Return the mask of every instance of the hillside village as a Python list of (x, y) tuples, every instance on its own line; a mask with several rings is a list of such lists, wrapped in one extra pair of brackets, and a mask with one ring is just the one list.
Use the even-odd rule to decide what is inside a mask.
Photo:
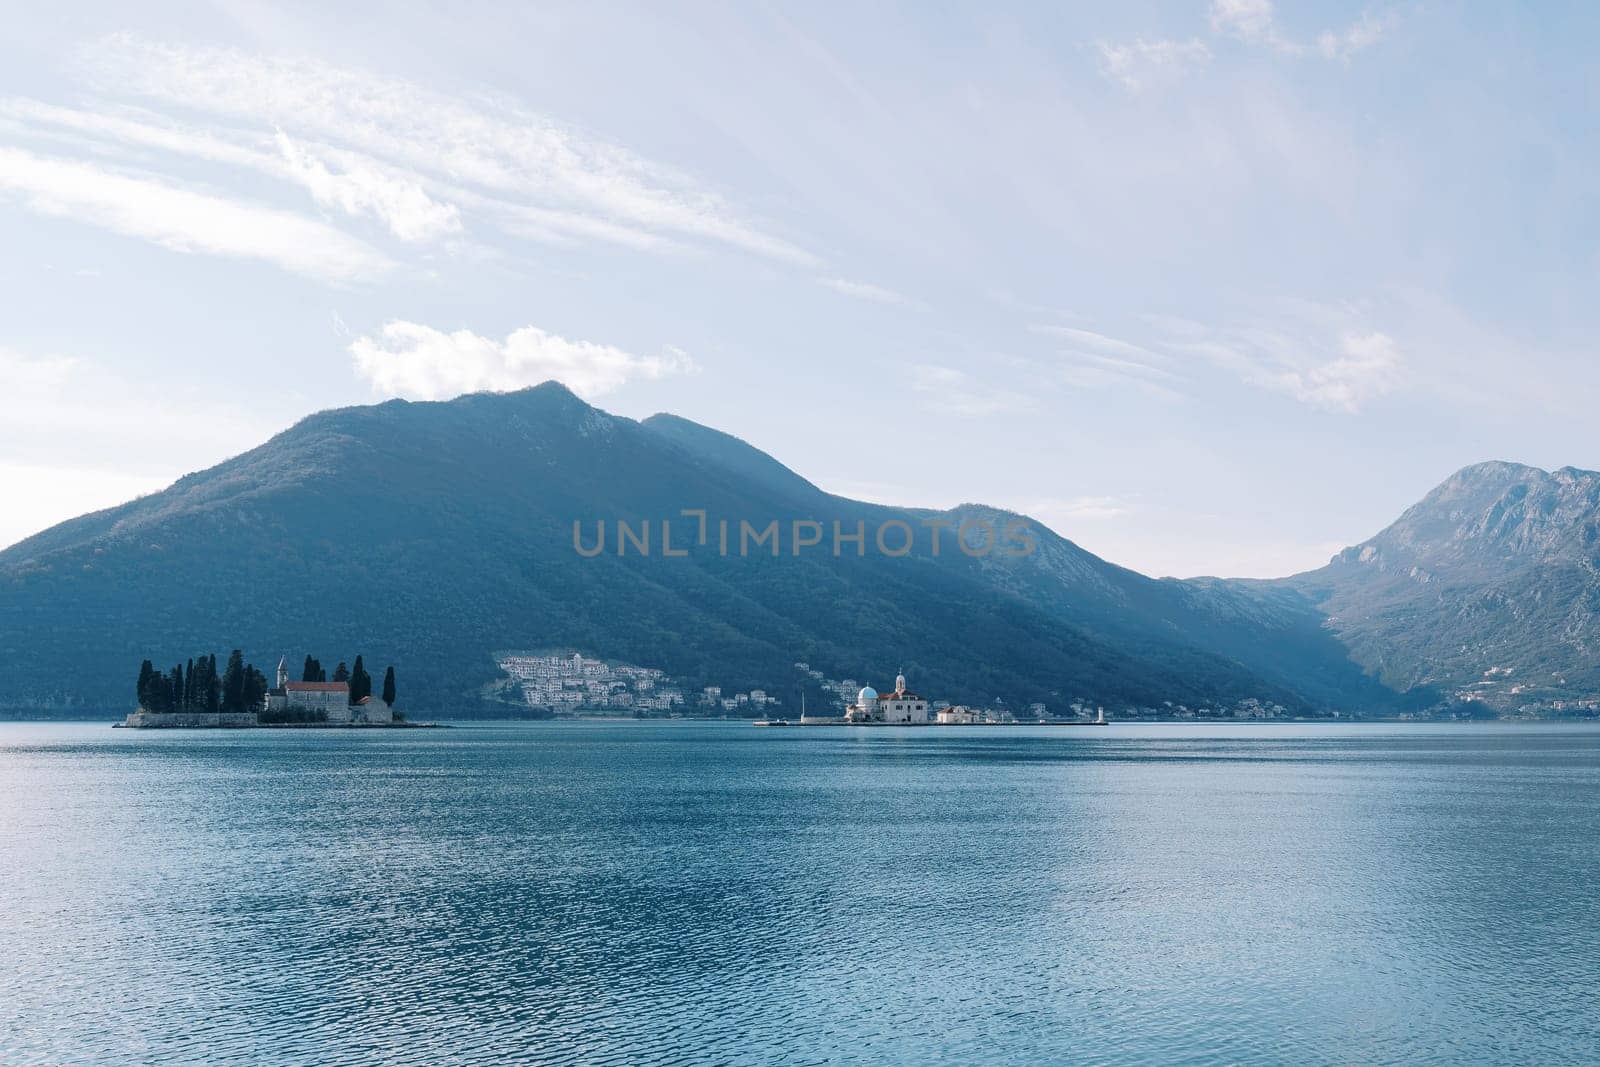
[[(509, 678), (522, 703), (530, 708), (559, 717), (671, 717), (756, 718), (780, 712), (798, 714), (804, 709), (786, 706), (781, 698), (762, 688), (731, 692), (713, 684), (692, 690), (660, 669), (589, 656), (573, 649), (550, 652), (501, 652), (495, 660)], [(981, 722), (1039, 721), (1058, 718), (1086, 720), (1096, 717), (1102, 706), (1085, 698), (1064, 701), (1059, 711), (1040, 701), (1012, 708), (999, 701), (992, 708), (972, 709), (944, 700), (929, 701), (928, 710), (932, 719), (954, 708), (954, 719)], [(1195, 706), (1169, 701), (1158, 706), (1118, 708), (1122, 718), (1267, 720), (1290, 717), (1289, 709), (1275, 702), (1246, 698), (1233, 703)], [(804, 661), (794, 662), (795, 677), (783, 684), (813, 694), (810, 716), (847, 715), (865, 687), (854, 678), (836, 678)]]

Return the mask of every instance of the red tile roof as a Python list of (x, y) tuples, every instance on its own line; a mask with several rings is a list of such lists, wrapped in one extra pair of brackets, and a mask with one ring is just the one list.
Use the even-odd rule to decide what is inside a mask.
[(344, 682), (287, 682), (285, 688), (289, 691), (314, 692), (348, 692), (348, 683)]

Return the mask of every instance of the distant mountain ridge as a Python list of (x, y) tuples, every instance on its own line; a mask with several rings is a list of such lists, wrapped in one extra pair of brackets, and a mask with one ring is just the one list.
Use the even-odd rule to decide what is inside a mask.
[[(129, 664), (239, 646), (260, 661), (309, 652), (395, 663), (412, 702), (444, 712), (482, 710), (499, 677), (495, 649), (564, 647), (663, 669), (690, 682), (797, 694), (792, 663), (805, 660), (834, 676), (884, 680), (902, 665), (924, 693), (957, 701), (1064, 706), (1075, 699), (1110, 707), (1227, 706), (1255, 698), (1303, 715), (1427, 706), (1461, 683), (1462, 673), (1417, 668), (1434, 651), (1400, 641), (1387, 623), (1418, 585), (1411, 569), (1464, 577), (1475, 558), (1479, 585), (1493, 582), (1490, 557), (1435, 516), (1446, 500), (1462, 514), (1455, 530), (1473, 529), (1472, 509), (1515, 492), (1443, 486), (1395, 527), (1319, 571), (1276, 582), (1155, 580), (1105, 561), (1034, 522), (1035, 550), (1024, 556), (919, 551), (902, 558), (846, 551), (723, 556), (701, 545), (682, 558), (574, 552), (572, 524), (673, 522), (675, 545), (696, 525), (684, 510), (753, 523), (811, 521), (848, 530), (901, 523), (914, 530), (972, 520), (1003, 526), (1024, 517), (973, 503), (946, 511), (881, 506), (830, 495), (746, 442), (671, 414), (636, 421), (607, 414), (550, 382), (533, 389), (429, 403), (390, 402), (314, 414), (259, 447), (143, 499), (66, 522), (0, 553), (0, 707), (126, 707)], [(1506, 514), (1484, 524), (1537, 558), (1536, 567), (1579, 568), (1585, 534), (1561, 532), (1583, 510), (1570, 500), (1550, 512), (1540, 503), (1511, 535)]]
[(1350, 648), (1353, 658), (1391, 687), (1427, 686), (1479, 700), (1501, 711), (1549, 701), (1585, 700), (1600, 693), (1600, 473), (1568, 467), (1552, 472), (1512, 463), (1490, 461), (1459, 470), (1377, 536), (1343, 551), (1325, 567), (1278, 583), (1308, 596), (1329, 618), (1329, 628)]

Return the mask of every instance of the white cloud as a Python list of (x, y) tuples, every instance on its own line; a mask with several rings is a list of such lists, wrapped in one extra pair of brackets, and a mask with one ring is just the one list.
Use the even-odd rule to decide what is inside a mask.
[(434, 179), (484, 191), (522, 209), (552, 213), (555, 218), (574, 216), (590, 223), (711, 242), (784, 261), (815, 266), (816, 256), (739, 218), (721, 198), (671, 168), (563, 126), (549, 118), (503, 101), (448, 96), (405, 82), (309, 60), (259, 56), (235, 50), (160, 44), (117, 34), (82, 53), (107, 92), (136, 94), (177, 106), (211, 112), (254, 127), (281, 129), (299, 141), (315, 139), (345, 151), (357, 151), (390, 167), (411, 168)]
[(1275, 47), (1286, 45), (1277, 30), (1273, 0), (1212, 0), (1209, 12), (1209, 21), (1214, 32), (1231, 35), (1248, 43), (1265, 44)]
[[(1212, 0), (1209, 13), (1211, 27), (1216, 32), (1234, 37), (1246, 43), (1263, 46), (1284, 55), (1299, 56), (1312, 51), (1309, 47), (1284, 35), (1277, 23), (1273, 0)], [(1364, 12), (1356, 22), (1342, 31), (1326, 30), (1317, 37), (1316, 51), (1328, 59), (1348, 60), (1352, 55), (1381, 41), (1390, 26), (1391, 16)]]
[[(1310, 306), (1300, 309), (1300, 319), (1290, 324), (1291, 333), (1279, 328), (1253, 326), (1212, 331), (1202, 339), (1191, 338), (1170, 344), (1172, 349), (1198, 355), (1248, 384), (1277, 391), (1325, 411), (1356, 414), (1371, 402), (1409, 383), (1409, 369), (1397, 343), (1386, 333), (1349, 325), (1349, 321), (1358, 317), (1343, 311)], [(1330, 327), (1337, 331), (1331, 341), (1318, 334)]]
[(1097, 42), (1101, 74), (1133, 92), (1178, 80), (1192, 70), (1206, 64), (1211, 58), (1210, 49), (1200, 40), (1146, 40), (1142, 38), (1124, 44), (1115, 44), (1104, 41)]
[(1383, 333), (1348, 334), (1339, 340), (1339, 354), (1336, 358), (1301, 369), (1288, 369), (1266, 375), (1262, 380), (1268, 385), (1315, 406), (1328, 410), (1355, 413), (1371, 400), (1393, 391), (1402, 381), (1403, 364), (1395, 342)]
[(1150, 395), (1170, 399), (1180, 396), (1180, 377), (1164, 365), (1170, 362), (1169, 357), (1150, 348), (1087, 329), (1054, 325), (1035, 325), (1030, 327), (1031, 332), (1063, 341), (1067, 345), (1059, 354), (1070, 362), (1059, 375), (1064, 383), (1080, 388), (1133, 387)]
[(17, 131), (40, 139), (73, 134), (89, 138), (88, 145), (99, 151), (112, 147), (155, 150), (192, 159), (249, 169), (305, 188), (318, 204), (355, 216), (374, 216), (403, 241), (423, 241), (461, 231), (458, 208), (432, 199), (416, 180), (354, 153), (321, 152), (337, 160), (342, 170), (335, 172), (313, 146), (296, 143), (282, 133), (205, 132), (165, 118), (141, 114), (138, 118), (58, 106), (23, 98), (0, 99), (0, 116), (19, 123)]
[(1326, 58), (1346, 61), (1357, 52), (1379, 43), (1387, 32), (1392, 20), (1387, 16), (1375, 16), (1369, 12), (1362, 15), (1358, 21), (1342, 32), (1326, 31), (1318, 37), (1318, 48)]
[(846, 296), (887, 305), (914, 308), (926, 308), (923, 302), (877, 285), (840, 278), (821, 278), (818, 282), (826, 287)]
[(1101, 333), (1085, 329), (1055, 325), (1035, 325), (1030, 327), (1031, 332), (1063, 339), (1072, 343), (1076, 346), (1086, 348), (1115, 357), (1157, 362), (1165, 358), (1148, 348)]
[(341, 173), (334, 172), (306, 146), (296, 144), (279, 130), (275, 140), (292, 177), (307, 188), (319, 204), (340, 209), (350, 215), (369, 215), (381, 220), (396, 237), (409, 242), (425, 241), (461, 231), (462, 227), (456, 205), (433, 201), (416, 181), (391, 174), (368, 161), (359, 161)]
[(358, 373), (381, 395), (433, 400), (479, 391), (510, 391), (557, 379), (582, 396), (593, 397), (612, 391), (635, 378), (656, 379), (673, 374), (693, 372), (695, 363), (680, 349), (668, 347), (662, 356), (640, 357), (611, 346), (562, 338), (533, 326), (521, 327), (499, 342), (465, 330), (448, 333), (424, 325), (393, 320), (383, 326), (376, 337), (363, 336), (349, 346)]
[(930, 365), (919, 365), (912, 368), (911, 388), (925, 398), (928, 407), (935, 412), (962, 417), (982, 417), (1007, 411), (1024, 409), (1033, 406), (1030, 398), (1023, 394), (988, 385), (957, 369)]
[(379, 251), (318, 221), (286, 211), (191, 190), (148, 177), (128, 175), (89, 164), (36, 155), (16, 149), (0, 147), (0, 189), (19, 194), (33, 211), (94, 225), (185, 253), (200, 253), (262, 260), (296, 273), (333, 282), (346, 282), (383, 275), (394, 265)]

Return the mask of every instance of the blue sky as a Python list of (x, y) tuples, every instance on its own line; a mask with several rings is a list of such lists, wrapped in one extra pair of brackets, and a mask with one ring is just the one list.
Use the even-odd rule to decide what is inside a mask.
[(449, 13), (399, 3), (379, 17), (330, 16), (317, 4), (68, 5), (14, 13), (0, 47), (0, 376), (0, 543), (149, 490), (247, 448), (314, 410), (398, 395), (425, 399), (560, 378), (599, 405), (633, 417), (666, 409), (745, 437), (829, 490), (930, 507), (971, 500), (1022, 509), (1106, 558), (1156, 574), (1270, 576), (1309, 568), (1380, 528), (1456, 468), (1488, 458), (1598, 468), (1596, 324), (1596, 39), (1600, 14), (1579, 5), (1316, 4), (1189, 0), (1058, 9), (1056, 5), (473, 5)]

